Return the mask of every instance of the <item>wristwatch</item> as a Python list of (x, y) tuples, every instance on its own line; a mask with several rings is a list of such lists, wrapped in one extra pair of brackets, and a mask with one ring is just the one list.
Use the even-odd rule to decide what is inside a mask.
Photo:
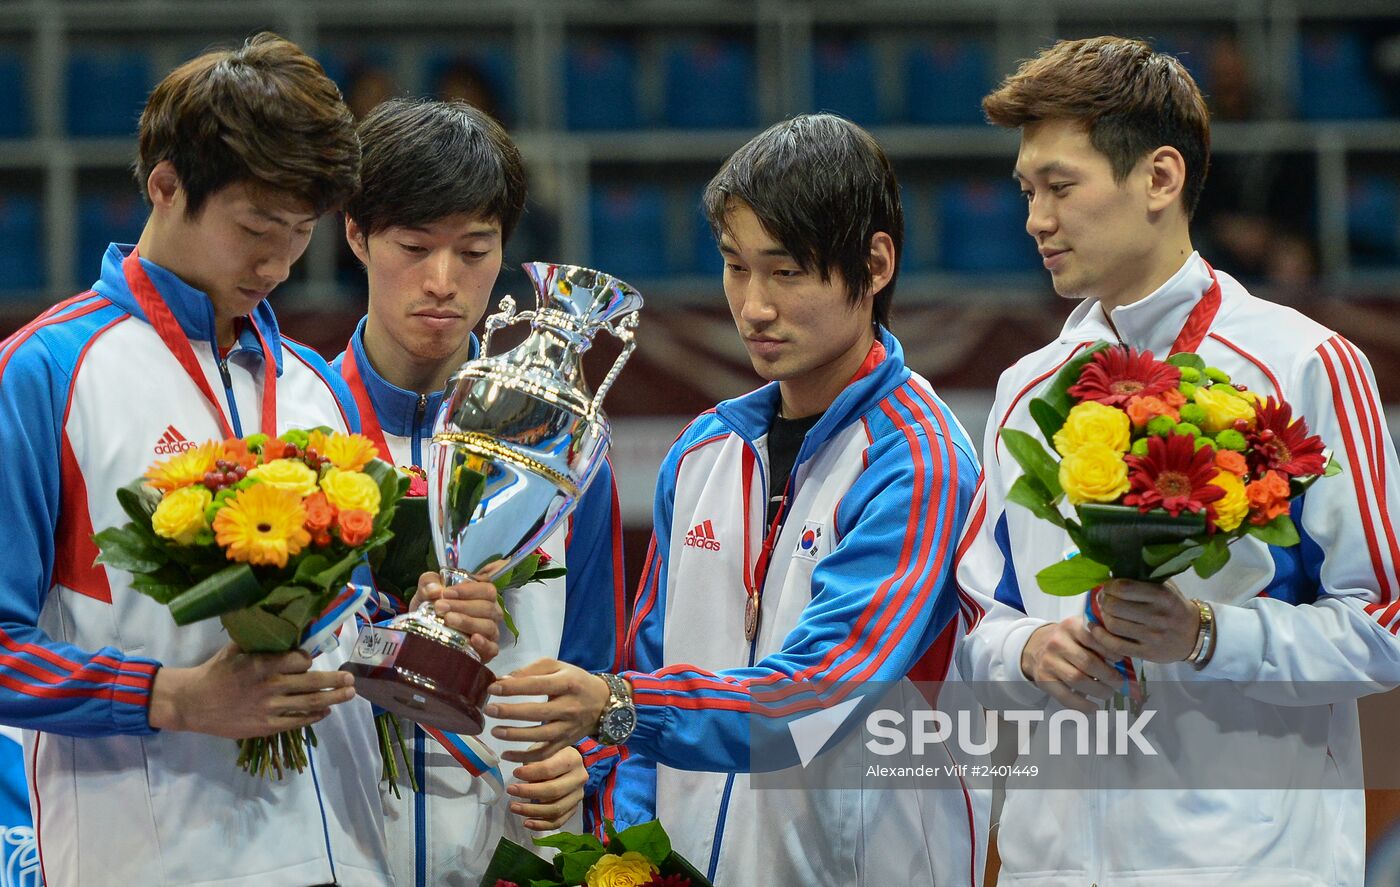
[(618, 675), (606, 673), (597, 673), (607, 684), (609, 689), (609, 696), (593, 736), (601, 744), (611, 746), (623, 744), (629, 739), (636, 725), (636, 711), (628, 682)]
[(1199, 619), (1198, 633), (1195, 645), (1187, 660), (1196, 670), (1201, 670), (1209, 663), (1215, 651), (1216, 635), (1215, 615), (1212, 607), (1209, 602), (1193, 599), (1193, 603), (1198, 607)]

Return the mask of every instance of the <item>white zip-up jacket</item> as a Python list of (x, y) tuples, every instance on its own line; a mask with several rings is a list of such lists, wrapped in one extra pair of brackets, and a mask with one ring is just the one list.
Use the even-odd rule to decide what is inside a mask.
[[(567, 568), (566, 576), (504, 592), (505, 604), (521, 634), (517, 641), (503, 626), (500, 651), (488, 666), (499, 676), (543, 658), (558, 658), (592, 671), (619, 671), (625, 604), (620, 518), (611, 468), (606, 462), (565, 525), (552, 534), (541, 546), (556, 565)], [(381, 785), (391, 866), (398, 887), (476, 887), (502, 836), (533, 849), (532, 838), (540, 834), (524, 829), (522, 817), (509, 811), (512, 795), (493, 796), (491, 784), (471, 772), (477, 762), (457, 756), (417, 725), (403, 722), (405, 743), (398, 797)], [(332, 362), (355, 398), (366, 433), (371, 431), (370, 415), (395, 465), (423, 467), (444, 392), (421, 395), (395, 386), (375, 371), (363, 348), (363, 318), (346, 351)], [(530, 744), (494, 739), (490, 729), (502, 722), (489, 718), (479, 739), (496, 754)], [(516, 764), (502, 760), (499, 767), (506, 786), (513, 784)], [(578, 812), (563, 830), (579, 831), (586, 821)], [(422, 792), (410, 792), (403, 768), (411, 770)], [(471, 356), (477, 355), (477, 343), (473, 335)], [(590, 777), (591, 784), (603, 777), (601, 772)]]
[[(0, 720), (25, 728), (33, 814), (45, 882), (52, 887), (107, 885), (302, 887), (313, 884), (382, 885), (389, 879), (383, 842), (370, 705), (359, 698), (337, 707), (314, 728), (319, 741), (307, 770), (278, 781), (253, 777), (235, 766), (236, 744), (226, 739), (189, 732), (155, 731), (148, 724), (148, 699), (158, 667), (201, 664), (229, 641), (217, 619), (178, 628), (165, 606), (130, 589), (130, 574), (94, 564), (93, 531), (126, 522), (114, 493), (157, 461), (208, 439), (221, 438), (220, 412), (238, 435), (257, 432), (264, 389), (264, 340), (276, 363), (276, 429), (358, 426), (348, 394), (315, 352), (281, 338), (268, 304), (259, 304), (227, 359), (219, 360), (210, 300), (169, 272), (113, 244), (94, 289), (59, 304), (0, 344), (0, 510), (7, 516), (6, 565), (0, 576)], [(207, 399), (140, 309), (132, 285), (164, 301), (190, 348), (190, 370), (201, 375), (215, 401)], [(318, 659), (315, 668), (335, 669), (350, 651), (346, 644)]]
[[(1365, 829), (1356, 696), (1400, 685), (1400, 550), (1391, 516), (1400, 512), (1400, 474), (1369, 364), (1351, 342), (1291, 309), (1252, 297), (1236, 280), (1217, 270), (1222, 302), (1198, 353), (1259, 394), (1285, 398), (1342, 463), (1342, 474), (1320, 480), (1293, 506), (1302, 544), (1278, 549), (1247, 536), (1232, 545), (1229, 565), (1207, 581), (1188, 571), (1175, 579), (1185, 596), (1213, 602), (1219, 636), (1213, 660), (1199, 673), (1186, 663), (1145, 665), (1149, 694), (1187, 694), (1192, 682), (1215, 682), (1208, 692), (1239, 694), (1220, 725), (1237, 741), (1244, 735), (1292, 761), (1273, 788), (1108, 790), (1089, 769), (1104, 760), (1058, 758), (1056, 767), (1083, 766), (1082, 790), (1018, 789), (1012, 778), (998, 829), (1003, 884), (1173, 887), (1183, 884), (1363, 886)], [(998, 438), (1002, 425), (1038, 434), (1027, 403), (1072, 355), (1097, 340), (1119, 341), (1163, 358), (1212, 280), (1210, 267), (1194, 253), (1174, 277), (1147, 298), (1113, 310), (1111, 328), (1097, 300), (1077, 306), (1056, 341), (1022, 359), (1002, 375), (986, 433), (984, 479), (959, 550), (958, 581), (972, 599), (970, 616), (979, 620), (959, 650), (958, 663), (966, 680), (990, 682), (989, 704), (1032, 708), (1047, 699), (1021, 672), (1020, 659), (1029, 634), (1044, 624), (1083, 612), (1084, 597), (1056, 598), (1039, 591), (1034, 574), (1075, 549), (1064, 532), (1005, 499), (1020, 470)], [(1301, 784), (1333, 786), (1329, 790), (1288, 788), (1291, 771)]]
[[(865, 777), (858, 786), (802, 789), (755, 787), (751, 754), (750, 713), (763, 710), (763, 691), (779, 684), (800, 691), (798, 708), (820, 710), (805, 690), (852, 691), (879, 681), (911, 693), (911, 680), (947, 680), (955, 638), (964, 630), (952, 574), (954, 546), (972, 497), (978, 462), (962, 429), (926, 381), (906, 368), (900, 343), (883, 329), (863, 368), (806, 434), (790, 473), (784, 519), (762, 573), (769, 481), (767, 433), (780, 399), (776, 382), (699, 416), (681, 435), (662, 464), (656, 492), (653, 543), (628, 636), (637, 723), (611, 789), (619, 827), (659, 817), (680, 853), (720, 885), (979, 885), (983, 872), (989, 794), (960, 785), (928, 791), (894, 789)], [(761, 616), (754, 640), (746, 640), (745, 615), (750, 581), (761, 593)], [(793, 762), (784, 772), (806, 785), (796, 774), (814, 772)]]

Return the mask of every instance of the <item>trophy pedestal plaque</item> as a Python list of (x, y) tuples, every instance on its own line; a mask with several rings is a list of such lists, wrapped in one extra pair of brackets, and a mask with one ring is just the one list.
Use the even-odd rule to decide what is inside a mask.
[(425, 604), (417, 611), (397, 618), (386, 626), (371, 626), (362, 631), (348, 662), (340, 668), (354, 675), (356, 693), (386, 710), (411, 721), (455, 733), (473, 735), (481, 733), (485, 722), (481, 710), (495, 676), (475, 655), (464, 636), (442, 624), (432, 612), (432, 604)]

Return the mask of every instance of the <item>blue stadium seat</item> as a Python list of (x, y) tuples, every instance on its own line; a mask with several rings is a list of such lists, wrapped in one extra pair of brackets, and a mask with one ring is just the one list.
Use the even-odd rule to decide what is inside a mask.
[(917, 124), (951, 124), (974, 125), (982, 123), (981, 99), (992, 87), (992, 55), (990, 47), (982, 40), (938, 38), (912, 47), (907, 55), (905, 104), (908, 121)]
[(0, 55), (0, 138), (21, 138), (30, 135), (32, 126), (30, 118), (25, 67), (22, 58), (9, 55)]
[(937, 263), (937, 247), (929, 217), (930, 190), (927, 185), (906, 182), (899, 186), (904, 219), (904, 237), (902, 255), (899, 262), (899, 269), (902, 274), (927, 272), (934, 269)]
[(863, 40), (830, 38), (816, 41), (813, 47), (812, 88), (813, 110), (834, 112), (863, 125), (878, 125), (887, 121), (880, 108), (877, 67), (874, 55), (868, 42)]
[(1011, 182), (976, 180), (944, 184), (937, 190), (936, 211), (941, 243), (941, 267), (948, 271), (970, 273), (1011, 273), (1032, 271), (1041, 265), (1033, 240), (1025, 234), (1026, 205)]
[(1386, 111), (1382, 93), (1370, 76), (1365, 44), (1360, 35), (1354, 32), (1321, 32), (1301, 35), (1298, 49), (1298, 70), (1299, 74), (1298, 111), (1302, 118), (1312, 120), (1333, 120), (1385, 117)]
[(98, 279), (105, 250), (110, 243), (135, 243), (139, 237), (147, 216), (145, 205), (133, 188), (128, 191), (120, 192), (83, 194), (79, 199), (77, 251), (75, 257), (75, 282), (78, 287), (87, 287)]
[(1400, 264), (1400, 180), (1393, 176), (1371, 174), (1353, 177), (1348, 189), (1348, 229), (1352, 261), (1361, 266), (1380, 266)]
[(91, 137), (114, 136), (131, 136), (136, 132), (140, 114), (153, 83), (150, 59), (143, 53), (135, 50), (75, 49), (67, 65), (67, 130), (70, 135)]
[(704, 37), (675, 40), (664, 51), (665, 83), (664, 119), (667, 125), (679, 128), (744, 128), (753, 126), (756, 120), (755, 95), (757, 88), (753, 47), (739, 40)]
[(688, 194), (687, 216), (691, 221), (692, 226), (689, 232), (690, 253), (688, 267), (675, 270), (713, 278), (717, 283), (723, 268), (723, 262), (718, 251), (718, 246), (702, 206), (702, 197), (706, 182), (698, 182)]
[(616, 39), (592, 39), (581, 37), (567, 41), (565, 71), (566, 122), (570, 129), (629, 129), (638, 127), (638, 80), (636, 50), (631, 43)]
[(0, 194), (0, 292), (18, 293), (31, 296), (44, 287), (44, 258), (40, 201), (32, 194)]
[(625, 279), (643, 279), (664, 276), (670, 271), (667, 255), (667, 231), (665, 201), (661, 188), (651, 185), (609, 185), (594, 187), (590, 200), (593, 267)]

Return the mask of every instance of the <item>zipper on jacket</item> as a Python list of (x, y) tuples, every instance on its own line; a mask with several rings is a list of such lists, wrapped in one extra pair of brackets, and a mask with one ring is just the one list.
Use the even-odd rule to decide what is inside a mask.
[[(232, 389), (232, 381), (226, 357), (220, 356), (217, 360), (217, 364), (224, 387), (234, 435), (242, 438), (243, 433), (234, 395)], [(275, 429), (262, 429), (270, 435), (275, 433)], [(215, 344), (215, 354), (219, 353)]]
[(427, 824), (426, 758), (425, 749), (426, 734), (422, 727), (415, 724), (413, 730), (413, 759), (414, 775), (421, 790), (413, 793), (415, 833), (415, 880), (418, 887), (427, 886), (427, 840), (426, 836)]
[(422, 455), (423, 421), (425, 417), (428, 395), (420, 393), (415, 410), (413, 426), (413, 432), (411, 436), (411, 450), (412, 462), (414, 466), (425, 467)]

